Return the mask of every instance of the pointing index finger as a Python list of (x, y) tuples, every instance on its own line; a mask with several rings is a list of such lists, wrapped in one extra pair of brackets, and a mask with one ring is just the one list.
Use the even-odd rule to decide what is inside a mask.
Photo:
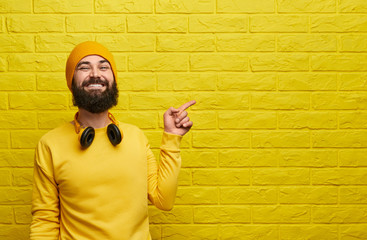
[(184, 104), (177, 109), (181, 112), (182, 112), (188, 108), (196, 103), (196, 101), (194, 100), (192, 100)]

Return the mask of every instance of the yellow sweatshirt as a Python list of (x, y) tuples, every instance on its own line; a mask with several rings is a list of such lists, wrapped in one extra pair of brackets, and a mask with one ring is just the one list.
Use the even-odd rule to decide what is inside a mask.
[(177, 135), (163, 133), (160, 155), (161, 161), (157, 162), (143, 133), (136, 127), (128, 124), (120, 123), (119, 127), (124, 136), (122, 142), (115, 147), (110, 143), (105, 128), (97, 129), (94, 141), (88, 149), (82, 150), (78, 141), (78, 136), (70, 122), (49, 132), (42, 137), (36, 149), (32, 206), (31, 240), (59, 240), (75, 240), (143, 240), (150, 239), (148, 213), (148, 199), (157, 207), (166, 211), (173, 207), (177, 186), (177, 180), (181, 163), (179, 145), (182, 137)]

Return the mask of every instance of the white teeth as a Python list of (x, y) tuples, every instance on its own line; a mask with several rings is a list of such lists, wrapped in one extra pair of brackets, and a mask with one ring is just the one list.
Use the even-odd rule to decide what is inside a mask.
[(100, 84), (91, 84), (87, 87), (104, 87)]

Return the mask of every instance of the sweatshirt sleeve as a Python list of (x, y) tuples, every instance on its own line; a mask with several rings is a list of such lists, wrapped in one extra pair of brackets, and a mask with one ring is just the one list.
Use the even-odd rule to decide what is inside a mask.
[(161, 147), (160, 148), (160, 161), (157, 163), (148, 143), (146, 146), (147, 150), (148, 170), (148, 197), (151, 202), (158, 208), (164, 210), (171, 210), (174, 204), (177, 188), (178, 177), (181, 164), (180, 150), (179, 147), (182, 137), (182, 136), (171, 134), (164, 132), (163, 134)]
[(34, 175), (32, 201), (32, 220), (30, 228), (30, 239), (34, 240), (38, 239), (57, 240), (59, 239), (59, 202), (58, 187), (55, 181), (54, 177), (52, 161), (52, 156), (48, 147), (41, 142), (37, 146), (35, 154)]

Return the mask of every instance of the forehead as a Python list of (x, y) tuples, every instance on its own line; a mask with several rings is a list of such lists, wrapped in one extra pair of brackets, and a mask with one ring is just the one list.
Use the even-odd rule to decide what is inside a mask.
[(98, 55), (89, 55), (81, 59), (78, 63), (78, 64), (80, 63), (84, 63), (88, 62), (92, 64), (97, 64), (101, 62), (105, 62), (105, 61), (109, 63), (106, 59)]

